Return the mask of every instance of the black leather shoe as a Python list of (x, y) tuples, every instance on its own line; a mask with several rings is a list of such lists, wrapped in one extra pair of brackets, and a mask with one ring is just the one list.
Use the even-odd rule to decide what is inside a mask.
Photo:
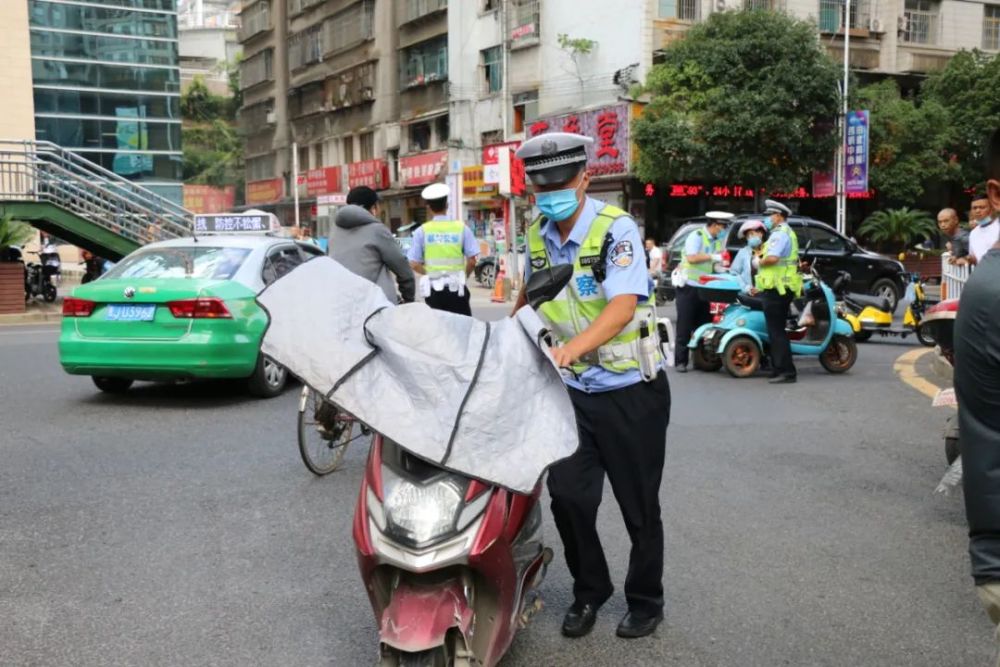
[(780, 375), (767, 380), (770, 384), (793, 383), (797, 382), (797, 377), (794, 375)]
[(617, 636), (624, 638), (638, 638), (646, 636), (652, 633), (664, 618), (662, 612), (652, 616), (629, 611), (618, 625), (616, 632)]
[(562, 626), (562, 634), (567, 637), (576, 638), (582, 637), (590, 633), (596, 621), (598, 607), (590, 603), (581, 604), (575, 602), (566, 613)]

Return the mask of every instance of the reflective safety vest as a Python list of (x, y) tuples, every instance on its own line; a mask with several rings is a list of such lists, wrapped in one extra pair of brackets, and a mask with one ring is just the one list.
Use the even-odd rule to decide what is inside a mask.
[[(700, 263), (692, 263), (687, 260), (687, 255), (685, 251), (682, 256), (681, 267), (685, 274), (687, 281), (697, 282), (700, 276), (713, 273), (713, 263), (711, 259)], [(717, 254), (721, 252), (721, 239), (712, 239), (707, 232), (706, 227), (702, 227), (693, 232), (701, 236), (701, 252), (708, 254)]]
[[(574, 262), (574, 275), (570, 282), (555, 299), (540, 306), (539, 315), (560, 344), (564, 344), (589, 327), (608, 303), (602, 284), (597, 281), (593, 273), (593, 266), (599, 262), (606, 235), (615, 220), (627, 214), (621, 209), (607, 205), (598, 214), (581, 244)], [(631, 321), (616, 336), (572, 366), (572, 370), (578, 374), (596, 365), (607, 370), (620, 373), (639, 369), (639, 355), (638, 344), (641, 323), (647, 322), (652, 336), (656, 334), (655, 312), (648, 301), (638, 305)], [(543, 270), (551, 265), (541, 232), (541, 217), (528, 228), (528, 246), (532, 271)], [(642, 248), (634, 248), (632, 261), (641, 261)], [(657, 346), (657, 362), (659, 363), (659, 346)]]
[(465, 224), (460, 221), (430, 221), (424, 223), (421, 228), (424, 233), (424, 269), (428, 275), (447, 273), (463, 273), (466, 262), (463, 239), (465, 231)]
[[(756, 287), (761, 290), (776, 289), (782, 296), (789, 290), (796, 296), (802, 296), (802, 278), (798, 268), (799, 256), (799, 248), (796, 234), (785, 222), (777, 226), (772, 232), (785, 232), (789, 237), (791, 248), (788, 257), (779, 258), (777, 263), (759, 267), (755, 282)], [(770, 239), (763, 247), (761, 257), (767, 257)]]

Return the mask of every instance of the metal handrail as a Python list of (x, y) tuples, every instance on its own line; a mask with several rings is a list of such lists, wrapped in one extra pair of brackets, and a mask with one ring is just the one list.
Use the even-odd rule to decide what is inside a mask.
[(950, 263), (951, 254), (946, 252), (941, 256), (942, 268), (942, 290), (941, 299), (950, 299), (959, 298), (968, 279), (973, 269), (973, 265), (963, 265)]
[(0, 201), (38, 201), (56, 204), (119, 236), (140, 244), (152, 241), (191, 235), (193, 214), (174, 202), (134, 183), (51, 142), (0, 140)]

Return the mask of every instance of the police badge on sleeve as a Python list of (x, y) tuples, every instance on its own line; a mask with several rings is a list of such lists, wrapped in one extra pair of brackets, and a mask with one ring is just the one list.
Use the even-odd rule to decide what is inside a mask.
[(630, 266), (633, 260), (634, 254), (633, 246), (630, 240), (624, 240), (617, 243), (612, 249), (610, 253), (610, 261), (616, 266), (623, 268)]

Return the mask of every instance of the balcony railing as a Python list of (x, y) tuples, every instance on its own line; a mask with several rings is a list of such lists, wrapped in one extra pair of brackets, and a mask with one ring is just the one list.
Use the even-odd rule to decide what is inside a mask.
[(403, 25), (411, 22), (428, 15), (447, 9), (448, 4), (448, 0), (400, 0), (399, 5), (398, 25)]
[[(845, 0), (821, 0), (820, 4), (819, 25), (820, 32), (830, 34), (843, 34), (845, 18)], [(871, 4), (868, 0), (852, 0), (850, 6), (850, 22), (849, 29), (854, 30), (871, 30), (872, 17)]]
[(509, 4), (508, 27), (511, 43), (511, 48), (516, 48), (536, 44), (540, 42), (540, 0), (515, 0)]
[(238, 33), (238, 37), (241, 42), (245, 41), (254, 36), (271, 28), (270, 13), (270, 4), (269, 0), (260, 0), (246, 7), (240, 15), (241, 23)]

